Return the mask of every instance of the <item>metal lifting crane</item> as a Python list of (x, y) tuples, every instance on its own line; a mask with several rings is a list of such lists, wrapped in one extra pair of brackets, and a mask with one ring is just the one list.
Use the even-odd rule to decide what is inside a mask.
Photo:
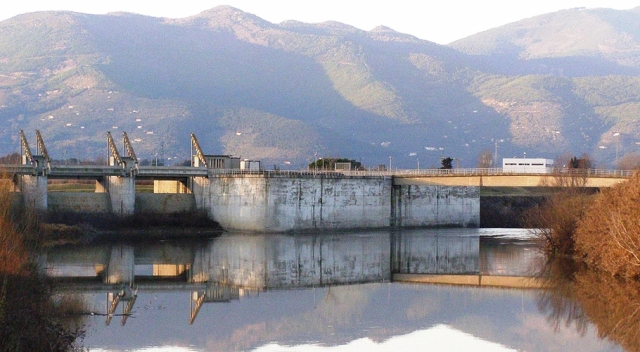
[[(191, 140), (193, 148), (195, 148), (197, 158), (198, 158), (201, 164), (201, 165), (206, 167), (207, 165), (206, 159), (194, 133), (191, 133)], [(193, 157), (193, 152), (192, 155)]]
[(134, 151), (130, 141), (126, 133), (127, 132), (122, 131), (124, 132), (122, 133), (124, 142), (125, 149), (129, 157), (132, 158), (135, 163), (139, 162), (138, 161), (137, 157)]
[(23, 164), (31, 164), (36, 167), (37, 174), (45, 174), (50, 167), (50, 159), (42, 137), (39, 131), (40, 130), (36, 130), (37, 146), (37, 154), (33, 154), (30, 149), (28, 142), (23, 130), (20, 130), (21, 147), (24, 154)]
[(115, 164), (120, 165), (122, 164), (122, 160), (110, 132), (108, 131), (107, 130), (108, 147), (111, 153), (111, 156), (114, 158)]
[(110, 132), (107, 132), (108, 146), (111, 154), (114, 160), (114, 164), (122, 167), (125, 173), (131, 176), (137, 173), (138, 169), (137, 168), (138, 163), (137, 158), (134, 152), (128, 137), (123, 131), (124, 145), (128, 155), (127, 157), (122, 157), (119, 153), (115, 143), (112, 136)]
[(33, 160), (33, 156), (29, 147), (28, 142), (24, 133), (22, 129), (20, 131), (21, 146), (26, 160), (23, 160), (23, 163), (31, 163)]
[(50, 164), (50, 158), (44, 143), (44, 141), (41, 135), (39, 130), (36, 130), (37, 146), (37, 150), (44, 158), (48, 165)]

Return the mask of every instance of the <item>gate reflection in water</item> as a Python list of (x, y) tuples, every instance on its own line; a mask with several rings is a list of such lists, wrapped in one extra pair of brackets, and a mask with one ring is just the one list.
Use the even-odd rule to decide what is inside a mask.
[[(492, 325), (514, 326), (519, 318), (517, 312), (531, 314), (536, 311), (532, 290), (485, 290), (486, 302), (466, 312), (458, 307), (454, 297), (479, 296), (469, 287), (441, 286), (414, 286), (390, 282), (400, 275), (425, 275), (528, 276), (541, 257), (534, 244), (522, 230), (511, 230), (497, 235), (516, 234), (489, 238), (482, 236), (486, 230), (469, 229), (390, 231), (308, 235), (228, 235), (203, 241), (166, 241), (150, 243), (116, 243), (86, 246), (68, 246), (53, 248), (43, 258), (49, 276), (65, 281), (58, 289), (86, 296), (94, 314), (86, 341), (89, 348), (124, 349), (158, 346), (190, 346), (195, 350), (247, 350), (273, 341), (293, 345), (306, 342), (334, 345), (369, 336), (375, 340), (409, 333), (445, 322), (464, 321), (467, 313), (485, 315), (492, 309), (501, 317)], [(487, 332), (463, 322), (458, 328), (481, 336)], [(509, 345), (514, 337), (492, 336), (483, 338)], [(604, 346), (594, 338), (585, 343), (585, 351)], [(109, 325), (113, 316), (120, 316), (120, 325), (128, 325), (124, 330)], [(227, 302), (231, 305), (207, 305), (216, 302)], [(581, 345), (586, 338), (582, 336), (574, 344)], [(549, 338), (540, 338), (548, 344)]]
[(186, 283), (214, 283), (255, 290), (311, 287), (328, 285), (390, 281), (393, 274), (435, 274), (530, 275), (541, 257), (534, 241), (518, 238), (481, 238), (480, 230), (474, 229), (443, 230), (307, 235), (228, 235), (204, 241), (141, 243), (118, 243), (87, 246), (67, 246), (53, 249), (46, 255), (47, 273), (50, 277), (71, 278), (75, 281), (100, 282), (106, 285), (126, 284), (131, 285), (141, 280), (150, 284), (149, 279), (172, 279)]

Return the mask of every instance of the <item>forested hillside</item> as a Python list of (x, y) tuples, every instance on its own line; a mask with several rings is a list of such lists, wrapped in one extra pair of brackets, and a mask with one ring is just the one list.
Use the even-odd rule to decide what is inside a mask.
[(185, 19), (163, 19), (130, 14), (91, 15), (66, 12), (28, 13), (0, 23), (0, 119), (6, 127), (0, 130), (0, 155), (19, 151), (18, 130), (24, 129), (30, 139), (39, 128), (53, 158), (94, 158), (106, 156), (106, 132), (127, 131), (140, 158), (163, 158), (167, 164), (189, 159), (189, 133), (194, 132), (208, 154), (229, 154), (263, 161), (267, 167), (302, 168), (316, 157), (345, 157), (360, 161), (367, 166), (388, 165), (391, 156), (393, 167), (439, 167), (442, 156), (456, 158), (461, 166), (474, 167), (482, 150), (497, 150), (500, 157), (523, 155), (553, 158), (564, 153), (592, 153), (600, 167), (611, 167), (616, 156), (636, 152), (640, 136), (640, 10), (569, 10), (528, 19), (442, 46), (382, 26), (366, 32), (335, 21), (312, 25), (294, 21), (273, 24), (231, 7), (222, 6)]

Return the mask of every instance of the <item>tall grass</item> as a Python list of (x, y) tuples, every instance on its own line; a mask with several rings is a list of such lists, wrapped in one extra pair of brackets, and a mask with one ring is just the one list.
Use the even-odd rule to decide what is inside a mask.
[(69, 304), (52, 301), (52, 287), (39, 273), (36, 262), (35, 255), (40, 245), (39, 228), (34, 211), (13, 202), (10, 182), (4, 182), (7, 178), (0, 178), (0, 189), (0, 351), (67, 351), (76, 349), (74, 343), (83, 333), (80, 324), (69, 325), (64, 320), (62, 312)]
[(6, 178), (2, 178), (0, 184), (0, 273), (11, 275), (20, 275), (28, 272), (30, 267), (29, 254), (36, 249), (39, 243), (36, 233), (37, 224), (35, 214), (32, 210), (15, 203), (11, 191), (11, 184), (7, 182)]

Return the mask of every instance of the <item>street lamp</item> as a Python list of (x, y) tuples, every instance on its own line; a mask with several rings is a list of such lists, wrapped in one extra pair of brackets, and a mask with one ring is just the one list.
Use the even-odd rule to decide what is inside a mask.
[(616, 146), (615, 163), (615, 167), (617, 170), (617, 165), (619, 153), (619, 140), (620, 134), (619, 132), (615, 132), (613, 135), (615, 138), (616, 136)]

